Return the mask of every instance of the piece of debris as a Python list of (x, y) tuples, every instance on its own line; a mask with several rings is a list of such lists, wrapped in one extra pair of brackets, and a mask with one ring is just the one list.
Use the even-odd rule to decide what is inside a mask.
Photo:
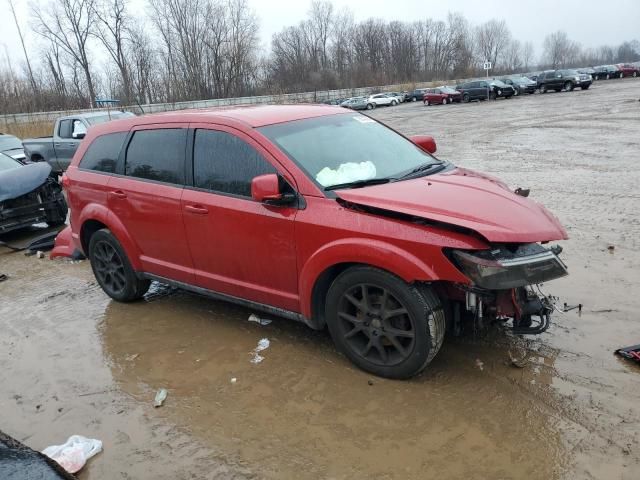
[(126, 361), (133, 361), (139, 357), (139, 355), (137, 352), (136, 354), (128, 355), (125, 357)]
[(565, 302), (563, 306), (563, 310), (561, 311), (565, 312), (565, 313), (575, 309), (578, 309), (578, 313), (581, 314), (583, 305), (581, 303), (576, 305), (570, 306)]
[(44, 252), (40, 251), (37, 251), (36, 254), (37, 258), (40, 259), (44, 258), (45, 255)]
[(261, 318), (254, 314), (251, 314), (248, 319), (249, 322), (254, 322), (259, 324), (263, 326), (269, 325), (273, 321), (269, 319), (265, 319)]
[(476, 359), (475, 363), (478, 368), (482, 371), (483, 371), (484, 364), (483, 363), (480, 359)]
[(512, 365), (518, 368), (525, 368), (528, 363), (528, 355), (526, 350), (524, 350), (524, 355), (519, 358), (513, 355), (513, 354), (510, 348), (508, 351), (509, 358)]
[(91, 439), (78, 435), (72, 435), (64, 444), (51, 446), (44, 449), (41, 453), (54, 460), (64, 468), (68, 473), (75, 473), (82, 469), (88, 459), (102, 451), (102, 442), (99, 440)]
[(374, 384), (374, 383), (373, 381), (369, 379), (368, 381), (368, 385), (371, 386), (375, 385)]
[(622, 357), (640, 364), (640, 344), (622, 348), (616, 350), (615, 353)]
[(230, 381), (233, 384), (237, 383), (237, 379), (236, 377), (232, 377)]
[(167, 397), (168, 393), (166, 389), (162, 388), (161, 387), (156, 394), (154, 401), (154, 407), (158, 407), (162, 406)]
[(0, 282), (4, 281), (8, 279), (8, 276), (5, 274), (0, 274)]
[(615, 246), (614, 245), (610, 245), (607, 247), (609, 252), (612, 253), (614, 252), (615, 248)]
[(262, 338), (258, 343), (257, 347), (251, 352), (253, 356), (252, 355), (251, 363), (256, 364), (260, 363), (264, 360), (263, 356), (259, 355), (259, 352), (266, 350), (270, 345), (270, 341), (266, 338)]

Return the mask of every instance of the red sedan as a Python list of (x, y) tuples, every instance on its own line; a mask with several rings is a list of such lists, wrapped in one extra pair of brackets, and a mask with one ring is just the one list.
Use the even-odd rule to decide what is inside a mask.
[(452, 103), (455, 102), (460, 103), (462, 99), (462, 94), (456, 90), (452, 88), (448, 87), (440, 87), (436, 88), (428, 89), (424, 92), (423, 102), (425, 105), (440, 104), (444, 105), (448, 103)]
[(166, 113), (113, 121), (90, 128), (62, 180), (71, 207), (70, 238), (89, 258), (95, 277), (106, 294), (120, 302), (141, 299), (153, 280), (299, 321), (317, 330), (327, 327), (339, 350), (362, 369), (385, 377), (404, 378), (417, 374), (428, 365), (442, 346), (446, 330), (458, 332), (465, 323), (512, 320), (515, 333), (539, 333), (547, 328), (552, 307), (548, 298), (537, 296), (532, 286), (567, 274), (558, 247), (550, 248), (545, 243), (568, 238), (564, 229), (553, 215), (521, 191), (514, 192), (498, 179), (462, 168), (432, 156), (436, 149), (433, 138), (425, 136), (407, 138), (368, 116), (331, 106), (288, 105), (236, 107)]

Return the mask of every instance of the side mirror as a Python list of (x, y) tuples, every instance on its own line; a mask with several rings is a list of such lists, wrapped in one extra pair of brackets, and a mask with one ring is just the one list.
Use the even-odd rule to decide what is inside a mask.
[(424, 135), (418, 135), (410, 137), (410, 140), (416, 145), (425, 151), (431, 154), (436, 153), (437, 149), (436, 143), (433, 137)]
[(251, 193), (253, 200), (270, 205), (284, 205), (292, 203), (296, 199), (296, 195), (293, 193), (283, 193), (280, 186), (280, 177), (276, 174), (265, 174), (253, 178), (251, 184)]
[(77, 139), (83, 139), (86, 135), (86, 133), (82, 132), (76, 132), (72, 133), (72, 138)]

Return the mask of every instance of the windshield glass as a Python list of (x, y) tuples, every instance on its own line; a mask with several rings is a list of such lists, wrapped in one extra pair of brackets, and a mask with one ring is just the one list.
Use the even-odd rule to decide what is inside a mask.
[(22, 145), (21, 141), (17, 138), (12, 136), (6, 135), (0, 135), (0, 151), (4, 150), (17, 149), (21, 149)]
[(0, 154), (0, 171), (10, 170), (11, 169), (18, 168), (22, 165), (10, 157), (4, 154)]
[(87, 117), (86, 120), (90, 125), (94, 125), (106, 122), (113, 120), (125, 118), (133, 116), (133, 114), (129, 112), (112, 112), (110, 115), (108, 114), (97, 116)]
[(502, 87), (507, 85), (503, 82), (499, 80), (495, 80), (491, 81), (491, 83), (496, 86)]
[(396, 178), (419, 166), (426, 164), (436, 164), (440, 162), (394, 131), (364, 115), (352, 114), (333, 115), (266, 126), (258, 129), (304, 170), (311, 178), (324, 187), (355, 181), (390, 178)]

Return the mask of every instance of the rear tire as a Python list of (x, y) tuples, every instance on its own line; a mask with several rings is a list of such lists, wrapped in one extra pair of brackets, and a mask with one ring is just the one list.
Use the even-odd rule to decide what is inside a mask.
[(118, 241), (108, 229), (101, 229), (92, 235), (89, 243), (88, 254), (93, 272), (96, 279), (105, 293), (115, 300), (122, 302), (129, 302), (141, 298), (149, 289), (150, 281), (145, 279), (139, 279), (136, 275), (124, 250)]
[(414, 102), (418, 101), (417, 100), (417, 99), (414, 95), (412, 98), (411, 96), (411, 101)]
[(638, 75), (638, 74), (635, 70), (632, 75), (635, 79)]
[(347, 269), (336, 278), (329, 289), (326, 299), (327, 325), (337, 348), (361, 369), (383, 377), (399, 379), (408, 378), (421, 372), (433, 359), (442, 345), (445, 332), (445, 313), (440, 300), (430, 287), (425, 285), (407, 284), (401, 279), (387, 272), (369, 266), (358, 266)]
[(395, 100), (392, 100), (391, 105), (391, 106), (395, 106), (399, 103)]
[(623, 78), (623, 76), (624, 76), (622, 72), (620, 73), (619, 74), (619, 78)]
[(366, 107), (367, 110), (372, 110), (374, 107), (374, 105), (370, 103), (368, 103)]

